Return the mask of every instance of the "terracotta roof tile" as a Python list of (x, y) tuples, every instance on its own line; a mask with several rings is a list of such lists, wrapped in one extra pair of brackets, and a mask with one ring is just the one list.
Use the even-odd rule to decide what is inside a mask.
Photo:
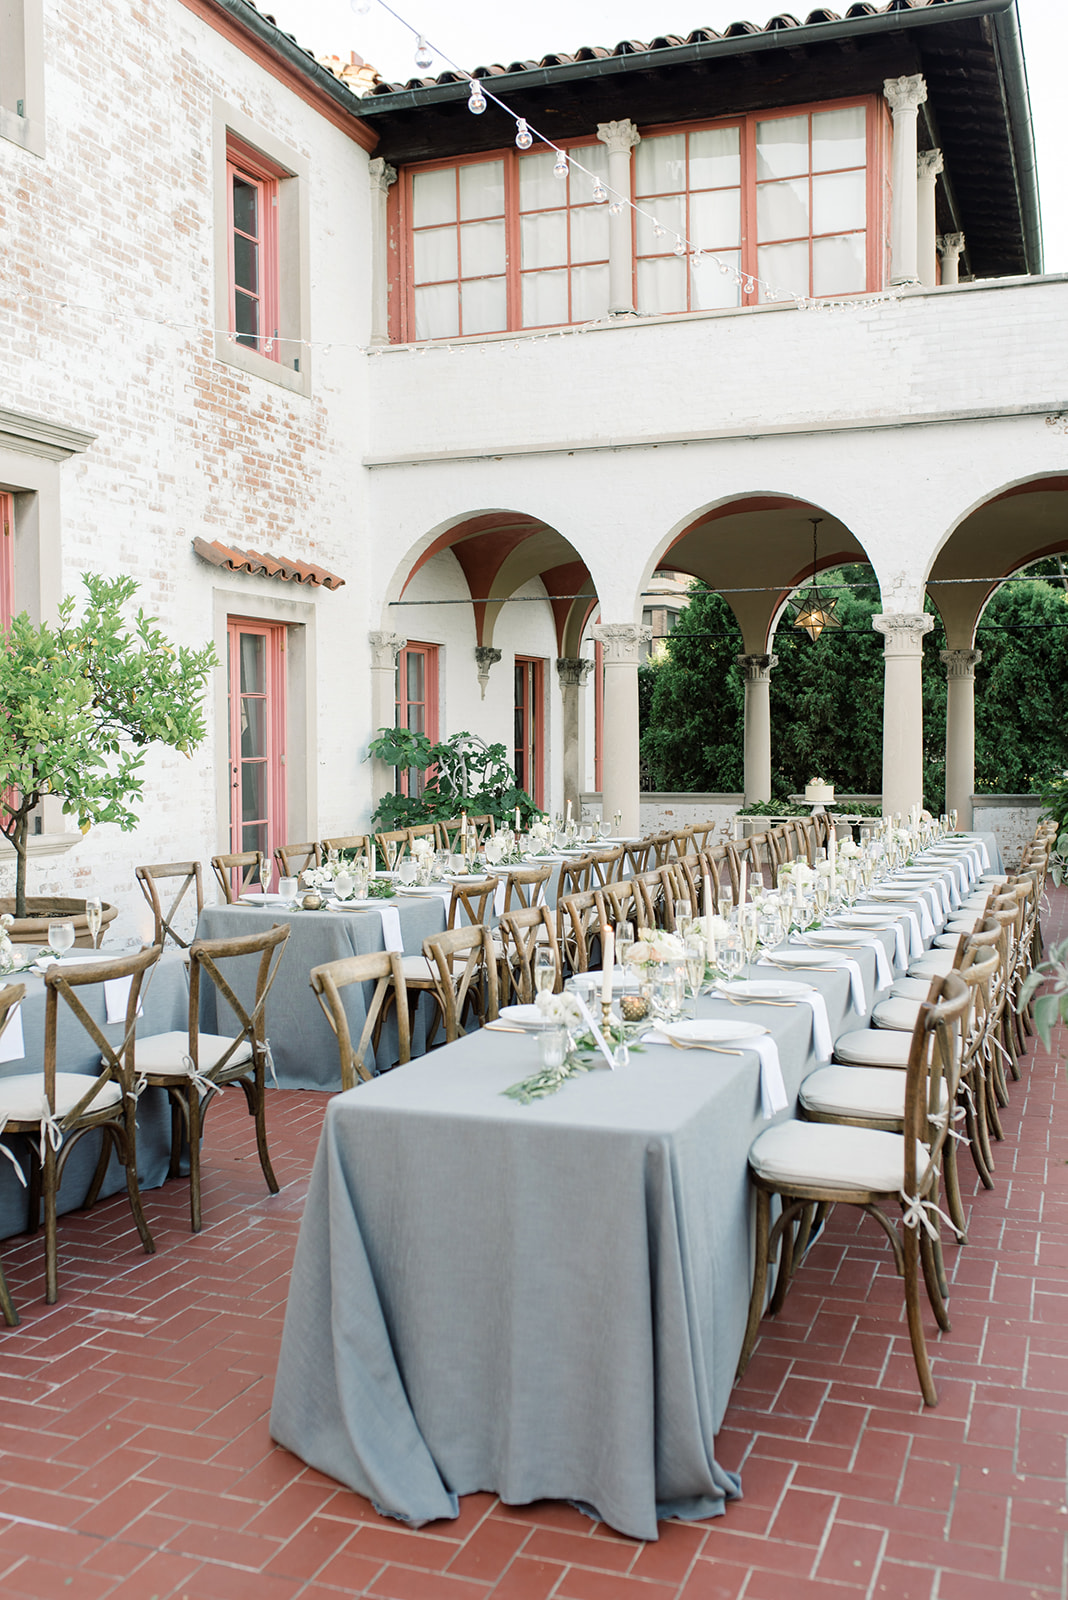
[(251, 550), (247, 551), (225, 545), (218, 541), (209, 542), (197, 536), (193, 541), (193, 549), (198, 556), (213, 565), (235, 571), (241, 571), (304, 584), (320, 585), (334, 591), (345, 583), (344, 579), (316, 565), (288, 560)]

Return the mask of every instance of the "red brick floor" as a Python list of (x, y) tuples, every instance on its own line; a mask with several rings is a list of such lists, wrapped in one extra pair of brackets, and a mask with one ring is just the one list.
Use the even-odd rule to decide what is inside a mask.
[[(1068, 1370), (1068, 1112), (1063, 1065), (1038, 1047), (1013, 1088), (994, 1192), (970, 1196), (970, 1244), (946, 1252), (952, 1279), (952, 1333), (931, 1339), (941, 1404), (931, 1412), (919, 1402), (896, 1278), (872, 1225), (837, 1215), (801, 1270), (781, 1318), (769, 1323), (726, 1417), (716, 1453), (743, 1474), (745, 1497), (712, 1524), (665, 1524), (657, 1544), (635, 1544), (557, 1502), (505, 1508), (489, 1493), (464, 1498), (459, 1520), (414, 1532), (377, 1516), (368, 1503), (270, 1444), (267, 1422), (289, 1267), (325, 1101), (315, 1094), (277, 1093), (272, 1100), (272, 1143), (284, 1190), (266, 1197), (239, 1096), (215, 1110), (208, 1131), (205, 1233), (189, 1236), (183, 1183), (145, 1195), (160, 1253), (143, 1256), (121, 1199), (61, 1222), (61, 1304), (43, 1307), (38, 1241), (4, 1240), (3, 1262), (25, 1320), (0, 1338), (0, 1575), (4, 1597), (84, 1600), (337, 1600), (340, 1595), (396, 1600), (1020, 1600), (1066, 1597)], [(1046, 926), (1051, 936), (1068, 934), (1068, 891), (1059, 893)]]

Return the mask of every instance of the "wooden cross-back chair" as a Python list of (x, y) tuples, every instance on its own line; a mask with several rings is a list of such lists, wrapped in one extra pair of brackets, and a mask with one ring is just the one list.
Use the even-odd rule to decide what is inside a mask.
[[(713, 879), (713, 885), (718, 894), (721, 887), (729, 888), (735, 903), (737, 903), (740, 885), (740, 859), (737, 848), (732, 841), (727, 841), (701, 853), (702, 875), (706, 873)], [(725, 880), (723, 874), (724, 865), (728, 871)]]
[(561, 959), (556, 937), (555, 913), (543, 904), (507, 912), (501, 916), (497, 927), (500, 999), (519, 1004), (531, 1004), (535, 998), (534, 972), (535, 956), (539, 950), (551, 950), (555, 969), (554, 992), (559, 992), (562, 987)]
[(406, 829), (409, 853), (411, 852), (411, 848), (417, 839), (428, 839), (435, 850), (439, 848), (439, 833), (438, 826), (434, 821), (410, 826)]
[[(231, 904), (254, 886), (259, 887), (261, 866), (265, 855), (261, 850), (213, 855), (211, 865), (227, 904)], [(233, 884), (237, 879), (236, 890)]]
[[(468, 850), (481, 849), (485, 839), (495, 833), (495, 819), (489, 814), (467, 815)], [(440, 820), (436, 823), (438, 835), (439, 848), (454, 853), (459, 853), (463, 818), (457, 817), (452, 819)]]
[[(2, 1036), (25, 993), (25, 985), (20, 983), (0, 987), (0, 1036)], [(20, 1320), (14, 1301), (7, 1284), (0, 1263), (0, 1309), (8, 1326), (17, 1326)], [(5, 1152), (14, 1160), (7, 1146), (3, 1146)]]
[(639, 900), (633, 878), (606, 884), (601, 891), (608, 921), (613, 925), (623, 922), (630, 922), (638, 927), (645, 925), (638, 918)]
[(600, 932), (607, 919), (603, 890), (589, 889), (559, 898), (557, 905), (557, 937), (564, 968), (570, 974), (589, 971), (593, 942), (599, 942)]
[(654, 854), (653, 844), (651, 838), (643, 838), (642, 840), (630, 843), (624, 845), (626, 860), (633, 877), (647, 870), (650, 865), (650, 859)]
[(774, 865), (768, 832), (762, 831), (749, 835), (736, 846), (739, 866), (739, 876), (738, 885), (734, 890), (737, 902), (740, 895), (740, 881), (741, 865), (745, 865), (750, 883), (755, 879), (766, 884), (765, 864), (770, 865), (772, 878), (774, 874)]
[(692, 873), (688, 870), (685, 859), (677, 859), (667, 863), (659, 870), (663, 899), (663, 926), (668, 932), (677, 933), (681, 904), (688, 905), (691, 918), (699, 913), (699, 904), (695, 899), (696, 890), (693, 883)]
[(669, 831), (648, 836), (647, 842), (650, 848), (652, 858), (650, 864), (660, 867), (671, 857), (674, 841), (674, 834)]
[(394, 866), (408, 853), (409, 845), (408, 829), (404, 828), (375, 832), (374, 839), (382, 858), (383, 865), (390, 866), (389, 851), (391, 846), (396, 846)]
[[(395, 952), (381, 951), (341, 959), (312, 968), (309, 977), (310, 985), (338, 1042), (342, 1092), (351, 1089), (359, 1082), (367, 1082), (374, 1075), (367, 1064), (368, 1045), (377, 1055), (388, 1000), (395, 1011), (398, 1034), (398, 1065), (411, 1059), (409, 1008), (405, 1002), (405, 983), (401, 959)], [(375, 984), (367, 1004), (359, 1041), (353, 1046), (345, 1000), (344, 991), (356, 983), (365, 989)]]
[(465, 1031), (468, 1017), (473, 1014), (481, 1026), (498, 1016), (498, 987), (496, 954), (491, 933), (484, 925), (450, 930), (423, 940), (423, 952), (432, 973), (434, 995), (445, 1023), (446, 1043), (454, 1041)]
[[(0, 1122), (6, 1123), (5, 1132), (25, 1137), (29, 1163), (28, 1231), (34, 1233), (44, 1220), (46, 1303), (54, 1304), (58, 1293), (58, 1194), (71, 1153), (88, 1133), (99, 1132), (102, 1136), (98, 1162), (84, 1203), (87, 1209), (97, 1201), (113, 1150), (124, 1168), (129, 1206), (146, 1253), (156, 1249), (141, 1204), (136, 1161), (136, 1101), (133, 1059), (136, 1017), (143, 977), (160, 957), (159, 944), (132, 955), (77, 964), (49, 966), (44, 977), (46, 1002), (43, 1070), (0, 1079)], [(80, 989), (122, 979), (130, 979), (123, 1041), (114, 1047), (84, 1004)], [(91, 1075), (57, 1070), (57, 1041), (61, 1003), (70, 1020), (64, 1023), (65, 1040), (74, 1022), (87, 1034), (94, 1053), (99, 1055), (99, 1069)]]
[[(270, 1193), (279, 1192), (267, 1145), (265, 1087), (269, 1051), (264, 1008), (291, 930), (288, 923), (243, 936), (194, 941), (190, 948), (188, 1028), (137, 1038), (133, 1061), (138, 1079), (166, 1091), (171, 1105), (172, 1133), (170, 1177), (178, 1177), (183, 1134), (188, 1141), (190, 1168), (190, 1214), (193, 1233), (202, 1228), (201, 1173), (201, 1140), (206, 1111), (215, 1095), (231, 1085), (242, 1088), (250, 1117), (254, 1118), (258, 1158)], [(217, 1020), (220, 1000), (228, 1006), (239, 1026), (236, 1034), (209, 1033), (201, 1030), (201, 991), (204, 978), (215, 990)], [(246, 970), (224, 972), (222, 966), (256, 960), (255, 979), (250, 986)], [(237, 990), (246, 992), (253, 990), (251, 1005), (245, 1005)]]
[(588, 887), (593, 888), (603, 887), (605, 884), (619, 880), (623, 874), (625, 853), (623, 845), (590, 853), (589, 859), (590, 873)]
[(539, 865), (521, 869), (510, 870), (505, 876), (504, 912), (528, 908), (545, 902), (544, 889), (554, 870), (553, 862), (545, 862)]
[(274, 854), (278, 867), (280, 877), (299, 878), (305, 871), (319, 867), (323, 859), (319, 843), (313, 841), (276, 846)]
[(372, 837), (365, 833), (325, 838), (322, 842), (322, 854), (328, 857), (330, 850), (336, 850), (340, 856), (365, 855), (370, 859), (372, 848)]
[(636, 919), (643, 928), (657, 929), (666, 927), (666, 900), (662, 868), (651, 868), (632, 879), (635, 889)]
[[(959, 1079), (961, 1025), (970, 1002), (965, 981), (955, 971), (932, 983), (931, 1001), (921, 1012), (912, 1036), (905, 1078), (901, 1133), (875, 1127), (807, 1121), (782, 1121), (758, 1136), (749, 1152), (750, 1179), (756, 1191), (756, 1259), (748, 1320), (737, 1375), (745, 1372), (760, 1328), (771, 1260), (780, 1257), (768, 1314), (778, 1314), (806, 1242), (814, 1208), (846, 1204), (858, 1207), (880, 1225), (889, 1240), (904, 1293), (912, 1351), (923, 1398), (932, 1407), (938, 1399), (926, 1350), (920, 1288), (921, 1276), (936, 1320), (945, 1332), (950, 1326), (944, 1292), (945, 1276), (938, 1225), (939, 1175), (950, 1122), (942, 1110), (955, 1104)], [(885, 1209), (888, 1205), (902, 1208), (900, 1232)], [(780, 1198), (782, 1210), (772, 1224), (772, 1200)]]
[(558, 904), (562, 899), (586, 892), (591, 888), (592, 858), (588, 853), (584, 855), (564, 860), (561, 864), (558, 891)]
[[(138, 866), (135, 870), (135, 877), (153, 913), (154, 921), (153, 943), (164, 947), (169, 936), (179, 948), (187, 949), (190, 942), (175, 930), (173, 922), (189, 888), (193, 888), (197, 920), (203, 909), (203, 888), (199, 860)], [(164, 910), (158, 886), (163, 883), (172, 884), (177, 880), (177, 888), (168, 908)]]
[(492, 911), (499, 880), (496, 876), (471, 878), (469, 882), (453, 881), (446, 925), (449, 930), (463, 927), (465, 918), (468, 926), (476, 926), (486, 923)]

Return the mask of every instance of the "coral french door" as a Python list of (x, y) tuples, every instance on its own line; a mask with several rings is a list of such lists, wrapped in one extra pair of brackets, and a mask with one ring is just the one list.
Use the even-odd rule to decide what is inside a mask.
[(524, 789), (539, 809), (543, 808), (544, 705), (543, 698), (543, 662), (539, 659), (516, 656), (514, 662), (514, 768), (517, 786)]
[(230, 850), (235, 853), (259, 849), (268, 854), (286, 839), (285, 727), (285, 625), (231, 617), (228, 621), (228, 706), (230, 795), (231, 799)]

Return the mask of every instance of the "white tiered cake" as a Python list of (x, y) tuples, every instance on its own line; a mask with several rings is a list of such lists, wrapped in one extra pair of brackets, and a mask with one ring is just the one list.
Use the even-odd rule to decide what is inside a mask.
[(806, 784), (804, 794), (805, 802), (811, 805), (821, 805), (825, 806), (834, 804), (834, 786), (815, 777)]

